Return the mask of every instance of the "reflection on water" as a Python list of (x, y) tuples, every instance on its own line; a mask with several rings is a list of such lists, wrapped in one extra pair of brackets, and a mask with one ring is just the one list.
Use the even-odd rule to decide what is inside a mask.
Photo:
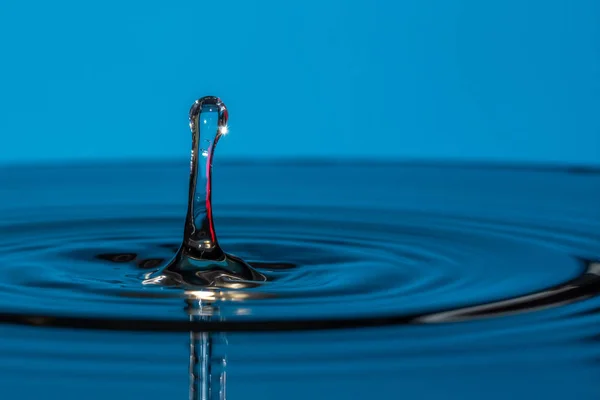
[[(189, 374), (190, 378), (189, 395), (189, 400), (225, 400), (227, 396), (226, 390), (227, 380), (226, 370), (227, 364), (226, 348), (227, 342), (225, 333), (217, 332), (197, 332), (191, 331), (190, 336)], [(210, 323), (218, 312), (214, 307), (201, 300), (195, 300), (193, 294), (189, 292), (188, 296), (193, 300), (187, 300), (186, 310), (192, 322), (200, 321)]]

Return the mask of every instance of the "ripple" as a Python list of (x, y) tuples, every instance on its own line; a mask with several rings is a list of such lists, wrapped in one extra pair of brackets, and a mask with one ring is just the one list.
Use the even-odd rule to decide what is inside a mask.
[[(600, 256), (600, 212), (596, 201), (600, 196), (600, 175), (591, 172), (583, 174), (560, 168), (475, 168), (457, 165), (363, 164), (231, 164), (216, 167), (214, 188), (215, 222), (223, 249), (249, 261), (270, 279), (264, 285), (243, 290), (203, 293), (140, 284), (173, 256), (181, 240), (187, 184), (187, 164), (104, 164), (63, 167), (0, 169), (0, 318), (6, 322), (99, 329), (184, 331), (191, 330), (284, 330), (380, 326), (388, 324), (446, 324), (526, 314), (529, 321), (551, 309), (556, 316), (576, 306), (580, 315), (593, 312), (586, 300), (598, 293), (597, 263)], [(191, 322), (187, 300), (191, 297), (210, 303), (212, 316)]]
[(555, 306), (589, 297), (599, 292), (598, 265), (565, 252), (565, 248), (587, 248), (591, 238), (570, 233), (560, 235), (530, 224), (525, 227), (492, 220), (468, 219), (456, 216), (386, 210), (370, 213), (367, 221), (361, 218), (368, 210), (319, 207), (222, 207), (216, 217), (224, 249), (247, 260), (267, 276), (270, 281), (258, 288), (208, 294), (214, 312), (210, 321), (190, 322), (185, 300), (191, 294), (178, 289), (142, 285), (141, 281), (173, 256), (180, 238), (181, 220), (178, 207), (119, 207), (89, 207), (48, 209), (36, 217), (37, 223), (3, 223), (3, 239), (0, 243), (0, 299), (1, 319), (19, 323), (97, 328), (147, 330), (274, 330), (338, 328), (360, 326), (453, 322)]

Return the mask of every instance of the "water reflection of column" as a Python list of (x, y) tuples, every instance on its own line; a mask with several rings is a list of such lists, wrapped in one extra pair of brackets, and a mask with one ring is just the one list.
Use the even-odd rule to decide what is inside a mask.
[[(189, 390), (189, 400), (226, 400), (226, 354), (225, 349), (227, 345), (226, 335), (222, 333), (190, 332)], [(215, 318), (215, 308), (201, 300), (186, 300), (190, 321), (209, 321)]]

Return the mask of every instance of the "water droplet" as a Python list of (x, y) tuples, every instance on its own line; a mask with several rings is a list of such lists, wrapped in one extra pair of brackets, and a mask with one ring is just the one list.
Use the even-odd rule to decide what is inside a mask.
[(151, 275), (143, 284), (179, 285), (186, 287), (221, 288), (237, 289), (257, 286), (257, 282), (267, 281), (265, 277), (241, 259), (224, 252), (219, 245), (214, 225), (212, 211), (212, 167), (216, 146), (220, 137), (228, 132), (228, 112), (226, 106), (218, 97), (206, 96), (194, 102), (189, 113), (189, 122), (192, 138), (188, 206), (184, 229), (183, 243), (172, 261), (157, 274)]

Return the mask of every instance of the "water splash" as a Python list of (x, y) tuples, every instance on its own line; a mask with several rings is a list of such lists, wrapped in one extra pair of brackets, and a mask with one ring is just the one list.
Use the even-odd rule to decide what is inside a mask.
[(224, 103), (216, 96), (206, 96), (195, 101), (189, 112), (189, 124), (192, 136), (188, 206), (184, 230), (183, 242), (176, 255), (170, 263), (157, 274), (151, 276), (142, 283), (147, 284), (157, 284), (170, 286), (199, 287), (210, 289), (226, 288), (235, 289), (253, 287), (267, 279), (241, 259), (233, 255), (225, 253), (219, 245), (212, 214), (212, 167), (216, 146), (221, 136), (228, 133), (228, 111)]

